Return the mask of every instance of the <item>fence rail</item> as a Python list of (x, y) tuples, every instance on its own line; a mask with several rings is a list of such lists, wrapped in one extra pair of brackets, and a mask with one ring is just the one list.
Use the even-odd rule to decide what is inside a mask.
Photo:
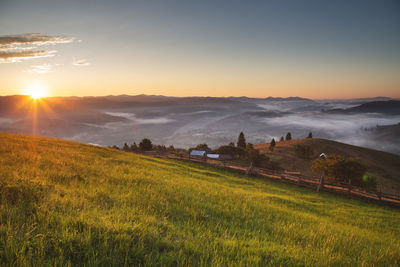
[[(381, 192), (366, 191), (366, 190), (353, 186), (324, 182), (324, 183), (320, 190), (356, 198), (373, 201), (375, 202), (392, 206), (400, 207), (400, 196)], [(320, 182), (320, 178), (302, 175), (300, 172), (284, 171), (279, 172), (277, 171), (261, 168), (253, 167), (250, 174), (260, 177), (266, 178), (284, 183), (291, 184), (302, 187), (317, 189)], [(247, 174), (249, 166), (232, 161), (221, 161), (213, 159), (199, 159), (186, 157), (168, 153), (153, 153), (143, 153), (143, 154), (159, 158), (177, 159), (194, 162), (199, 162), (234, 171)]]

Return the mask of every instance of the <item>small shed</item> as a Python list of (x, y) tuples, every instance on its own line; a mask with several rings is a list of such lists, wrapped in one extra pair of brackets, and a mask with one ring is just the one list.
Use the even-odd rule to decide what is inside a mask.
[(211, 159), (220, 160), (228, 160), (232, 159), (232, 156), (228, 154), (207, 154), (207, 157)]
[(189, 158), (200, 158), (205, 159), (207, 154), (206, 155), (206, 151), (200, 150), (192, 150), (189, 155)]

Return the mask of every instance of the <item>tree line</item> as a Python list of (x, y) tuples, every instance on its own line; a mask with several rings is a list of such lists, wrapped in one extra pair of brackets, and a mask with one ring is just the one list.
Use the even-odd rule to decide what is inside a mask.
[[(354, 186), (370, 189), (376, 189), (377, 185), (376, 178), (367, 174), (367, 168), (358, 159), (348, 158), (338, 155), (333, 154), (324, 159), (320, 158), (313, 160), (316, 156), (314, 150), (309, 146), (300, 144), (295, 146), (294, 150), (296, 157), (308, 160), (312, 160), (310, 164), (314, 173), (322, 173), (327, 181), (346, 183), (349, 187)], [(223, 145), (213, 150), (205, 143), (200, 144), (187, 150), (183, 149), (177, 149), (171, 144), (168, 148), (164, 145), (154, 145), (150, 139), (146, 138), (142, 139), (138, 146), (135, 142), (129, 145), (125, 143), (121, 150), (128, 152), (134, 152), (136, 153), (150, 151), (175, 153), (181, 155), (189, 153), (193, 150), (201, 150), (210, 153), (231, 155), (233, 159), (248, 163), (252, 166), (274, 170), (283, 170), (278, 161), (273, 160), (265, 154), (254, 148), (253, 144), (247, 142), (244, 133), (240, 131), (236, 144), (232, 141), (227, 145)], [(284, 137), (281, 137), (279, 142), (289, 141), (293, 138), (289, 131)], [(273, 137), (269, 145), (269, 149), (273, 151), (277, 143)], [(313, 138), (312, 131), (305, 138)], [(113, 148), (120, 149), (119, 147), (113, 145)]]

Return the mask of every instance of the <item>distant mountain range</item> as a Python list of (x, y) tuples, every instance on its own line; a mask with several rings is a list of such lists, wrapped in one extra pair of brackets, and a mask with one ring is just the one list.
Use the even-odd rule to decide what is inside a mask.
[(325, 112), (334, 113), (346, 114), (359, 113), (378, 113), (392, 115), (400, 115), (400, 101), (398, 100), (387, 100), (385, 101), (376, 101), (364, 103), (360, 105), (353, 107), (345, 109), (332, 109)]
[(379, 139), (380, 134), (372, 134), (372, 131), (364, 131), (378, 125), (397, 125), (400, 121), (399, 100), (374, 101), (358, 104), (349, 100), (322, 101), (298, 97), (283, 98), (279, 97), (256, 98), (244, 97), (174, 97), (155, 95), (141, 95), (131, 96), (127, 95), (90, 97), (54, 97), (44, 98), (35, 102), (29, 96), (0, 96), (0, 131), (31, 134), (68, 139), (89, 143), (104, 145), (121, 145), (125, 142), (139, 141), (143, 138), (150, 138), (154, 143), (167, 145), (172, 144), (178, 147), (191, 147), (203, 142), (212, 147), (236, 141), (238, 133), (244, 132), (248, 141), (255, 144), (268, 142), (273, 138), (278, 138), (290, 131), (294, 138), (304, 138), (311, 130), (314, 136), (392, 152), (400, 154), (400, 144), (397, 130), (386, 130), (388, 138), (384, 142)]

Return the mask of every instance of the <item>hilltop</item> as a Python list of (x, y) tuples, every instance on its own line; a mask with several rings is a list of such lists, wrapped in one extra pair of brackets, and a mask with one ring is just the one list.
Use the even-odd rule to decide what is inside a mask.
[(388, 115), (399, 115), (400, 113), (400, 101), (398, 100), (385, 100), (383, 101), (375, 101), (364, 103), (361, 104), (354, 107), (349, 108), (345, 109), (334, 109), (325, 111), (325, 112), (332, 113), (346, 114), (363, 113), (380, 113)]
[(318, 192), (226, 171), (202, 164), (164, 159), (158, 159), (112, 149), (55, 139), (0, 133), (0, 258), (3, 265), (122, 265), (213, 266), (248, 265), (295, 266), (314, 265), (318, 266), (393, 265), (400, 264), (400, 234), (398, 210), (340, 197), (324, 192)]
[[(376, 176), (379, 184), (382, 185), (382, 190), (391, 193), (396, 193), (400, 192), (400, 155), (342, 143), (335, 141), (324, 139), (312, 138), (310, 139), (298, 139), (287, 141), (277, 142), (274, 151), (269, 150), (269, 143), (257, 145), (254, 147), (259, 149), (273, 159), (279, 162), (284, 169), (299, 171), (306, 175), (319, 175), (312, 172), (310, 165), (311, 160), (317, 158), (319, 154), (323, 153), (328, 154), (337, 154), (349, 157), (357, 158), (367, 166), (369, 174)], [(310, 147), (313, 153), (309, 158), (301, 158), (296, 153), (296, 145)]]

